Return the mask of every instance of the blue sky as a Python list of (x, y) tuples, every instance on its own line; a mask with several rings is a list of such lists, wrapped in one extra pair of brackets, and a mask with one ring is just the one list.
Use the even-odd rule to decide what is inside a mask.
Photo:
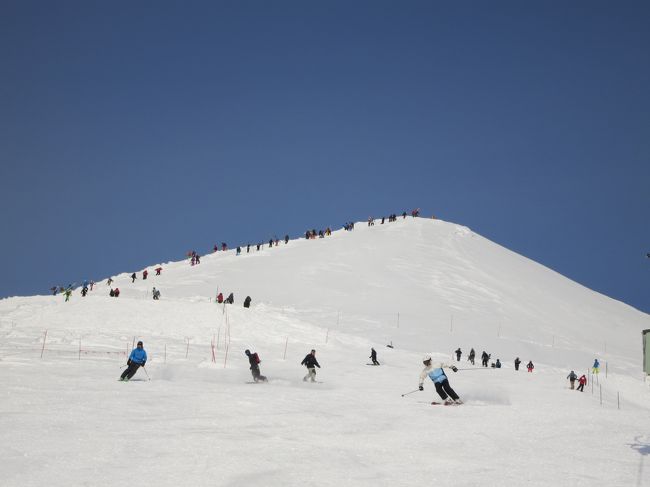
[(420, 207), (425, 214), (460, 223), (589, 287), (650, 312), (650, 227), (647, 216), (650, 209), (650, 4), (646, 2), (482, 2), (382, 1), (40, 2), (4, 0), (0, 17), (0, 201), (3, 211), (0, 245), (0, 296), (46, 293), (50, 286), (138, 270), (157, 261), (179, 260), (189, 248), (205, 253), (215, 242), (246, 243), (323, 227)]

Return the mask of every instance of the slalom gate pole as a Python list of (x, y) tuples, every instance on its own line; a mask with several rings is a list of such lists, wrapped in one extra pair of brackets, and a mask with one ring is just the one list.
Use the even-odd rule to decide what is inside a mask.
[(147, 371), (146, 370), (145, 366), (142, 366), (143, 371), (144, 370), (147, 377), (149, 381), (151, 380)]
[(407, 395), (409, 395), (416, 392), (420, 392), (420, 390), (418, 389), (402, 394), (401, 396), (404, 397)]

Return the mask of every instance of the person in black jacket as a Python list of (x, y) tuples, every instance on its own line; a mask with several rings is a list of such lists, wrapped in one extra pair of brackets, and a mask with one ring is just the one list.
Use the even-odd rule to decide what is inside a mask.
[(250, 306), (251, 301), (251, 297), (249, 296), (247, 296), (244, 301), (243, 305), (245, 308), (249, 308)]
[(232, 293), (231, 292), (227, 298), (226, 298), (225, 302), (229, 304), (233, 304), (234, 302), (234, 294)]
[(375, 365), (380, 365), (380, 364), (377, 359), (377, 353), (375, 349), (373, 348), (371, 348), (371, 356), (369, 357), (372, 361), (372, 364)]
[(258, 355), (256, 352), (252, 353), (248, 349), (244, 351), (249, 360), (250, 368), (253, 378), (254, 382), (263, 381), (267, 381), (266, 376), (261, 375), (259, 366), (260, 360)]
[(310, 380), (311, 378), (311, 382), (316, 382), (315, 378), (316, 374), (315, 367), (321, 368), (315, 356), (316, 352), (313, 348), (310, 353), (306, 355), (301, 364), (306, 366), (308, 370), (308, 374), (304, 376), (303, 381), (307, 381), (309, 377)]

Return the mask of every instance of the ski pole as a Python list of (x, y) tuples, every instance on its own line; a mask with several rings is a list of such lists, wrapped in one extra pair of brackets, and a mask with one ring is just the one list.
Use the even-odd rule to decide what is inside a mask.
[(410, 394), (417, 392), (421, 391), (419, 390), (421, 389), (417, 389), (403, 394), (401, 396), (403, 397)]
[(489, 370), (493, 369), (496, 370), (496, 368), (480, 367), (476, 367), (472, 368), (457, 368), (458, 371), (463, 371), (480, 370)]
[(151, 380), (145, 367), (143, 365), (142, 368), (145, 372), (146, 376), (147, 376), (149, 381)]

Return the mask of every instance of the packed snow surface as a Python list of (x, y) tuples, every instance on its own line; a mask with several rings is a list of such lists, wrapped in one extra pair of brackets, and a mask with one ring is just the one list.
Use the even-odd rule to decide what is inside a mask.
[[(650, 316), (588, 289), (461, 226), (445, 221), (410, 218), (372, 226), (357, 224), (354, 231), (337, 231), (324, 239), (300, 239), (236, 255), (234, 250), (204, 256), (198, 266), (187, 261), (148, 264), (149, 278), (142, 281), (142, 268), (113, 276), (120, 298), (109, 298), (106, 278), (83, 298), (77, 288), (68, 303), (62, 295), (11, 298), (0, 301), (0, 486), (95, 486), (99, 485), (198, 486), (408, 486), (412, 485), (495, 486), (650, 486), (650, 387), (642, 372), (641, 330), (650, 328)], [(458, 346), (464, 351), (456, 374), (447, 369), (451, 385), (465, 402), (462, 406), (431, 406), (439, 398), (428, 378), (421, 393), (417, 388), (424, 353), (449, 365)], [(116, 380), (136, 340), (142, 340), (150, 359), (129, 383)], [(590, 377), (583, 393), (568, 388), (567, 373), (588, 374), (595, 357), (602, 363), (599, 375)], [(253, 383), (244, 349), (258, 351), (268, 383)], [(303, 382), (306, 369), (299, 363), (313, 347), (318, 353), (317, 383)], [(501, 369), (479, 367), (483, 349), (504, 363)], [(235, 305), (216, 304), (216, 293), (234, 293)], [(381, 367), (368, 366), (371, 346), (377, 350)], [(475, 367), (466, 360), (471, 347), (478, 353)], [(163, 293), (160, 301), (150, 299), (153, 285)], [(253, 297), (251, 309), (241, 307), (245, 295)], [(518, 356), (524, 364), (515, 372), (513, 360)], [(530, 374), (524, 366), (531, 359), (536, 367)], [(161, 276), (154, 276), (157, 265), (164, 267)], [(136, 270), (138, 279), (132, 284), (129, 275)]]

